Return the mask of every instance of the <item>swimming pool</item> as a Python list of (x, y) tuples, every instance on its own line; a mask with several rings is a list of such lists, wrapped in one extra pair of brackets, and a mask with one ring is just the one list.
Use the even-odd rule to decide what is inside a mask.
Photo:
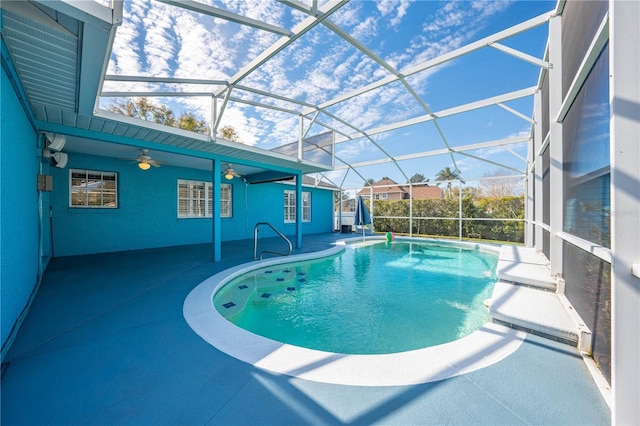
[(371, 240), (363, 243), (348, 244), (342, 253), (330, 257), (263, 268), (247, 273), (229, 282), (214, 296), (214, 305), (220, 314), (238, 326), (264, 337), (302, 347), (346, 354), (380, 354), (407, 351), (450, 342), (466, 336), (480, 328), (490, 317), (483, 301), (490, 297), (497, 260), (495, 253), (473, 247), (406, 241), (389, 242)]
[[(183, 307), (184, 317), (190, 327), (204, 340), (220, 351), (263, 370), (318, 382), (362, 386), (389, 386), (408, 385), (432, 382), (467, 373), (493, 364), (507, 357), (518, 348), (527, 335), (523, 332), (488, 322), (469, 335), (448, 343), (399, 352), (379, 354), (348, 354), (312, 349), (281, 342), (255, 334), (235, 325), (222, 316), (214, 307), (213, 299), (217, 292), (233, 279), (260, 268), (313, 260), (319, 258), (337, 255), (345, 249), (345, 241), (339, 241), (330, 249), (318, 252), (264, 260), (236, 266), (214, 275), (195, 287), (186, 298)], [(479, 248), (479, 244), (454, 243), (453, 245), (470, 248)], [(500, 248), (489, 246), (485, 249), (496, 251)], [(376, 239), (367, 237), (367, 241)]]

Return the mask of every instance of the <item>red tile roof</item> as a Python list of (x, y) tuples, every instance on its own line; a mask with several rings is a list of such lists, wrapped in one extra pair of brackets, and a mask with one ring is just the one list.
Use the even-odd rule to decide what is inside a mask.
[[(409, 198), (409, 185), (399, 185), (391, 179), (387, 178), (384, 178), (373, 183), (373, 194), (388, 193), (403, 193), (403, 198)], [(443, 192), (441, 188), (436, 186), (418, 185), (414, 185), (412, 190), (413, 200), (434, 199), (438, 199), (443, 198)], [(371, 192), (371, 188), (367, 187), (359, 191), (357, 195), (368, 196)]]
[[(441, 188), (436, 186), (431, 186), (422, 185), (418, 186), (413, 186), (412, 193), (413, 199), (417, 200), (430, 199), (438, 199), (443, 198), (443, 192)], [(407, 192), (410, 190), (406, 187)]]

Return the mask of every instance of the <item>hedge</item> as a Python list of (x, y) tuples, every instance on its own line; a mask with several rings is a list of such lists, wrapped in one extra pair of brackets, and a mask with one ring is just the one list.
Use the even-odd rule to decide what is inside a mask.
[[(462, 198), (463, 219), (484, 218), (497, 218), (493, 220), (462, 220), (462, 237), (467, 238), (474, 238), (512, 242), (524, 242), (524, 221), (502, 220), (503, 219), (524, 219), (524, 197), (481, 198), (477, 199), (472, 196)], [(457, 237), (459, 233), (459, 223), (458, 218), (459, 198), (446, 198), (431, 200), (413, 200), (413, 216), (412, 233), (416, 235)], [(388, 201), (380, 200), (373, 200), (374, 232), (390, 232), (405, 234), (409, 234), (409, 200)]]

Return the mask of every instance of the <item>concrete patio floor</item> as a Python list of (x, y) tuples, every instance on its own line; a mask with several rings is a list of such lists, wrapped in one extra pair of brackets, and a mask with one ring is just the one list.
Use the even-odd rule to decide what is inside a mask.
[[(202, 281), (221, 270), (253, 260), (253, 241), (224, 242), (221, 263), (211, 262), (211, 245), (197, 245), (52, 259), (27, 317), (5, 359), (1, 384), (1, 421), (3, 425), (133, 424), (137, 425), (192, 424), (246, 425), (251, 424), (601, 424), (610, 424), (610, 412), (576, 348), (529, 334), (514, 354), (493, 365), (465, 375), (423, 385), (380, 387), (345, 386), (313, 382), (263, 371), (220, 352), (196, 335), (183, 318), (183, 303), (188, 293)], [(305, 235), (302, 248), (294, 253), (323, 250), (346, 234)]]

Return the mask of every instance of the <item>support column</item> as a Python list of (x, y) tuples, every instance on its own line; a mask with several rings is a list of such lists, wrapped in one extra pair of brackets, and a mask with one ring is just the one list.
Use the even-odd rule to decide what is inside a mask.
[(220, 160), (214, 159), (212, 162), (212, 210), (212, 239), (213, 245), (212, 249), (213, 253), (213, 261), (217, 262), (221, 261), (221, 222), (220, 218), (221, 214), (220, 199), (221, 173), (222, 173)]
[(459, 239), (461, 242), (462, 238), (462, 219), (463, 215), (462, 206), (462, 181), (460, 180), (458, 181), (459, 185)]
[(373, 186), (370, 186), (370, 206), (371, 226), (371, 232), (373, 235), (374, 225), (374, 199)]
[(412, 233), (413, 227), (413, 185), (411, 181), (409, 183), (409, 196), (410, 194), (409, 201), (409, 237), (413, 237), (413, 231)]
[(533, 182), (533, 218), (536, 224), (534, 228), (534, 246), (537, 251), (543, 251), (543, 235), (544, 229), (540, 226), (543, 222), (543, 165), (542, 156), (537, 154), (541, 148), (546, 135), (543, 134), (542, 117), (542, 94), (540, 90), (534, 94), (534, 118), (535, 122), (533, 148), (534, 171), (532, 176)]
[(298, 161), (303, 161), (303, 136), (304, 132), (303, 128), (304, 124), (302, 115), (300, 115), (299, 118), (299, 125), (298, 146)]
[(610, 105), (611, 215), (611, 249), (613, 258), (611, 279), (612, 291), (612, 424), (640, 424), (640, 365), (638, 361), (640, 350), (640, 170), (640, 150), (638, 139), (640, 128), (640, 55), (638, 48), (640, 41), (640, 2), (609, 0), (609, 25)]
[(561, 107), (563, 99), (562, 90), (562, 51), (561, 47), (562, 37), (561, 16), (555, 16), (549, 22), (549, 61), (551, 65), (549, 72), (549, 117), (554, 118), (550, 120), (550, 143), (549, 147), (550, 153), (550, 224), (550, 269), (552, 275), (562, 275), (563, 255), (563, 240), (557, 236), (557, 232), (563, 231), (564, 203), (563, 170), (563, 156), (562, 123), (555, 121)]

